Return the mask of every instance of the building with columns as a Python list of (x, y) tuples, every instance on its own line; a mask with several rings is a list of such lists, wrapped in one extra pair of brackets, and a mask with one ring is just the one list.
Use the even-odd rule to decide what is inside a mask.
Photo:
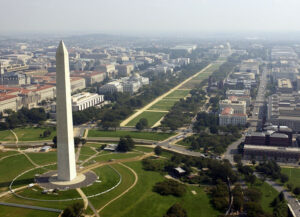
[(95, 93), (82, 92), (84, 93), (79, 93), (72, 96), (72, 110), (75, 111), (79, 111), (87, 109), (87, 108), (95, 106), (100, 104), (104, 102), (104, 95), (99, 95)]

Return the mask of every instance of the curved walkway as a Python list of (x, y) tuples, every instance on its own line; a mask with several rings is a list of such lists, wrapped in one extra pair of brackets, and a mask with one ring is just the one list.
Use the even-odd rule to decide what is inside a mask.
[(18, 152), (19, 152), (25, 156), (30, 162), (30, 163), (36, 167), (38, 167), (41, 165), (36, 164), (29, 156), (18, 147), (18, 144), (19, 140), (17, 135), (14, 131), (10, 129), (11, 133), (12, 132), (15, 137), (16, 141), (15, 143), (18, 150)]
[(158, 102), (171, 93), (178, 89), (186, 83), (188, 82), (199, 75), (200, 74), (207, 70), (213, 64), (210, 64), (208, 65), (200, 71), (185, 80), (170, 90), (162, 95), (158, 97), (141, 109), (137, 111), (137, 112), (130, 116), (122, 122), (121, 122), (120, 126), (125, 126), (132, 120), (142, 113), (147, 110), (156, 103)]
[(111, 203), (115, 201), (124, 195), (129, 191), (137, 184), (138, 180), (138, 176), (136, 172), (131, 168), (130, 167), (125, 165), (122, 163), (117, 163), (125, 167), (131, 171), (134, 175), (135, 176), (135, 180), (133, 184), (127, 189), (116, 197), (111, 200), (108, 202), (103, 206), (99, 209), (96, 211), (99, 213), (106, 207), (111, 204)]

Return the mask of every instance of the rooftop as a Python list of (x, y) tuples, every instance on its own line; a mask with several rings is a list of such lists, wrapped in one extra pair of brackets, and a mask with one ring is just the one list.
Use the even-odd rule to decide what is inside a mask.
[(290, 152), (299, 153), (300, 155), (300, 148), (290, 147), (285, 147), (269, 146), (251, 145), (245, 144), (244, 147), (245, 150), (264, 150), (269, 151), (286, 152)]

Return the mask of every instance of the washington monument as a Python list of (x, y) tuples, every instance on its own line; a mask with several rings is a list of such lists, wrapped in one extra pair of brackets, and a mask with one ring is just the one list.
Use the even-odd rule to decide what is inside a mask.
[(62, 40), (57, 48), (56, 57), (56, 92), (57, 90), (56, 98), (57, 96), (56, 105), (57, 134), (57, 156), (58, 180), (63, 181), (69, 181), (73, 180), (76, 176), (76, 170), (75, 153), (74, 146), (73, 127), (72, 112), (70, 82), (69, 61), (69, 57), (68, 52)]

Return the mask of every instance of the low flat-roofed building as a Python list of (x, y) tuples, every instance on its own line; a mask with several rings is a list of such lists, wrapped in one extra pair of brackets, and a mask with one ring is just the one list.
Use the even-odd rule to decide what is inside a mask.
[(248, 89), (238, 90), (234, 90), (230, 89), (232, 90), (227, 90), (226, 93), (226, 97), (233, 96), (238, 96), (236, 97), (245, 96), (250, 96), (250, 90)]
[(279, 79), (277, 80), (278, 86), (278, 91), (282, 93), (292, 93), (293, 91), (293, 87), (291, 82), (290, 79)]
[(223, 109), (228, 107), (233, 108), (234, 112), (234, 114), (245, 114), (246, 112), (246, 102), (244, 101), (238, 101), (237, 98), (235, 98), (231, 100), (229, 99), (221, 100), (219, 103), (220, 108), (220, 112), (222, 112)]
[(235, 126), (240, 125), (242, 126), (246, 124), (247, 122), (247, 115), (245, 114), (234, 113), (234, 109), (230, 107), (225, 107), (219, 115), (219, 125), (222, 126), (233, 125)]
[(116, 151), (116, 150), (118, 146), (118, 144), (107, 144), (104, 148), (105, 151), (114, 151), (112, 152)]
[(85, 79), (86, 86), (90, 86), (96, 83), (102, 82), (106, 77), (106, 73), (105, 72), (101, 72), (90, 71), (86, 72), (76, 72), (71, 74), (71, 77), (80, 77)]
[(267, 107), (268, 105), (267, 116), (267, 121), (275, 125), (281, 125), (286, 126), (290, 128), (295, 132), (299, 132), (300, 130), (300, 94), (296, 93), (289, 94), (277, 93), (279, 94), (274, 94), (269, 97)]
[(123, 92), (123, 84), (122, 86), (121, 82), (117, 81), (114, 81), (110, 82), (104, 85), (99, 88), (99, 93), (110, 93), (119, 92)]
[(106, 73), (106, 77), (109, 77), (110, 78), (114, 76), (116, 71), (115, 66), (116, 65), (110, 64), (101, 64), (103, 65), (96, 66), (95, 69), (97, 71), (102, 71)]
[(104, 95), (99, 95), (95, 93), (94, 93), (82, 92), (84, 93), (79, 93), (72, 96), (72, 110), (75, 111), (80, 111), (100, 104), (104, 102)]
[(118, 71), (118, 76), (125, 77), (130, 76), (131, 73), (134, 69), (134, 65), (132, 64), (123, 64), (121, 65), (117, 65), (116, 67)]
[(71, 83), (70, 81), (71, 87), (72, 92), (74, 92), (78, 90), (81, 90), (87, 87), (86, 86), (85, 80), (84, 78), (76, 77), (71, 77)]
[(248, 160), (252, 160), (253, 159), (261, 161), (266, 160), (274, 160), (280, 162), (290, 162), (294, 163), (299, 161), (300, 155), (300, 149), (295, 147), (285, 147), (265, 146), (260, 146), (248, 144), (244, 145), (244, 158)]
[(5, 110), (10, 109), (14, 111), (16, 111), (20, 108), (19, 103), (19, 102), (21, 99), (20, 97), (16, 95), (12, 95), (0, 94), (0, 113), (3, 113)]

